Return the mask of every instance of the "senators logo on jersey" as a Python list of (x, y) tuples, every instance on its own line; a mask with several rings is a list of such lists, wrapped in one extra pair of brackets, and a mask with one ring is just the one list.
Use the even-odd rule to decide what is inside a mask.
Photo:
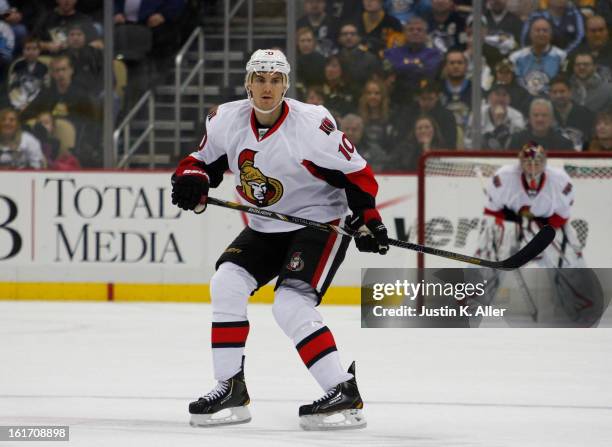
[(291, 271), (299, 271), (303, 270), (304, 266), (304, 262), (301, 256), (303, 252), (295, 252), (291, 257), (289, 262), (287, 266), (287, 269)]
[(249, 149), (245, 149), (238, 155), (238, 164), (240, 171), (240, 185), (236, 187), (238, 194), (243, 198), (250, 203), (260, 207), (264, 207), (272, 205), (278, 202), (283, 194), (283, 186), (279, 180), (264, 175), (261, 170), (254, 166), (254, 158), (257, 152)]

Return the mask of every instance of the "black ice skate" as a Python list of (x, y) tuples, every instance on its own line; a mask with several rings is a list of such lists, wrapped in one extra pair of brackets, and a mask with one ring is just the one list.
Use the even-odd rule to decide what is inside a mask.
[(353, 362), (347, 371), (354, 376), (353, 378), (345, 382), (339, 384), (332, 388), (321, 398), (308, 405), (304, 405), (299, 408), (300, 426), (305, 430), (326, 430), (349, 429), (364, 428), (366, 425), (366, 421), (362, 411), (363, 403), (357, 385), (355, 375), (355, 362)]
[(247, 406), (250, 402), (244, 376), (243, 365), (240, 371), (233, 377), (225, 381), (219, 381), (214, 389), (204, 396), (189, 404), (189, 411), (191, 415), (190, 425), (202, 427), (246, 423), (251, 420), (251, 415)]

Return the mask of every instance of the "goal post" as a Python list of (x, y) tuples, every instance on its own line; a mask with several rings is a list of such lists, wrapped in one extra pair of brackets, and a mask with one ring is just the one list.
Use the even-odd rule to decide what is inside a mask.
[[(417, 236), (418, 244), (474, 255), (476, 249), (478, 226), (483, 215), (485, 201), (482, 179), (487, 182), (496, 170), (505, 165), (518, 163), (518, 153), (514, 151), (431, 151), (422, 155), (419, 162)], [(612, 267), (612, 253), (609, 234), (612, 223), (612, 153), (602, 152), (552, 152), (547, 152), (547, 165), (565, 169), (572, 180), (576, 195), (570, 222), (577, 232), (587, 264), (591, 267)], [(454, 267), (456, 263), (418, 253), (418, 267)]]

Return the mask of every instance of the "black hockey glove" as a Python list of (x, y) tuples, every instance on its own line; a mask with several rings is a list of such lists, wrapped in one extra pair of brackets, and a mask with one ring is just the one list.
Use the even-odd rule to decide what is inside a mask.
[(184, 210), (194, 210), (200, 203), (204, 208), (198, 207), (197, 213), (203, 212), (206, 208), (205, 200), (208, 194), (209, 186), (207, 178), (201, 175), (184, 175), (178, 176), (174, 174), (171, 179), (172, 185), (172, 203)]
[(376, 210), (367, 210), (363, 213), (349, 217), (349, 227), (358, 233), (354, 238), (358, 250), (362, 252), (369, 252), (378, 253), (384, 255), (389, 249), (389, 240), (386, 227), (382, 222), (378, 213)]

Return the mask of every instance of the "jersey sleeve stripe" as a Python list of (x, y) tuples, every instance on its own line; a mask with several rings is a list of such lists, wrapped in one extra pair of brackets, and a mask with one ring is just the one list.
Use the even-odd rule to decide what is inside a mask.
[(359, 171), (351, 173), (346, 175), (350, 183), (357, 186), (363, 191), (374, 197), (376, 196), (378, 189), (378, 185), (375, 179), (372, 171), (369, 165), (366, 165), (366, 167)]
[(332, 186), (345, 189), (349, 208), (355, 213), (359, 213), (366, 209), (375, 208), (375, 199), (378, 189), (378, 185), (371, 169), (368, 165), (359, 171), (347, 174), (340, 171), (321, 167), (309, 160), (303, 160), (302, 165), (314, 176), (325, 181)]

